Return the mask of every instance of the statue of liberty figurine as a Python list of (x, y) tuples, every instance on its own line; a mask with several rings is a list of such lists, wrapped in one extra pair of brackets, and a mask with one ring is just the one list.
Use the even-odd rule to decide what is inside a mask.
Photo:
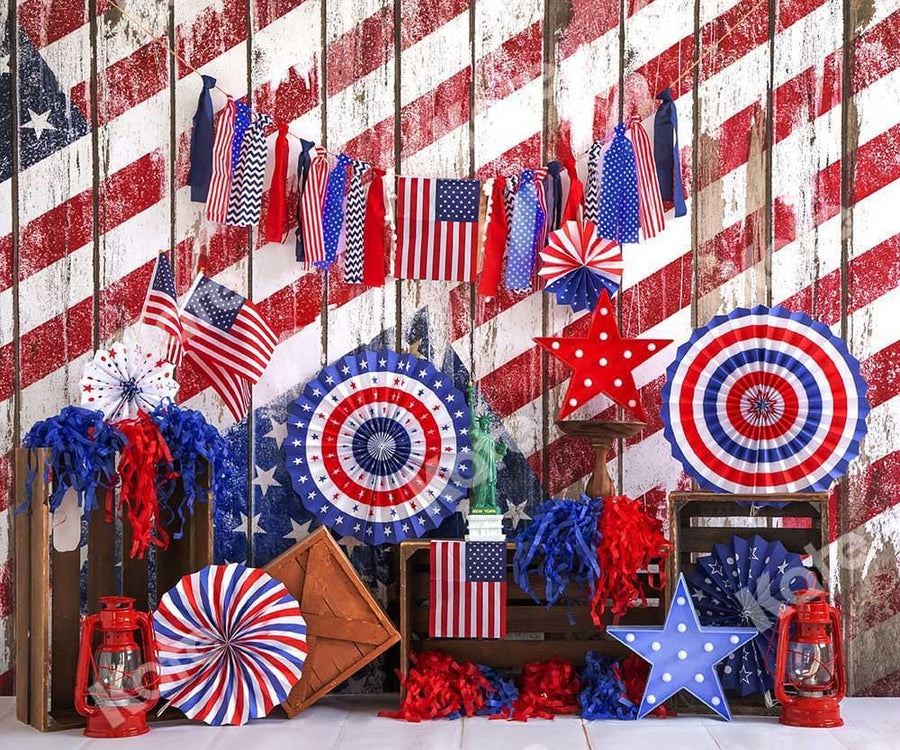
[(473, 481), (469, 511), (469, 515), (500, 515), (501, 511), (497, 502), (496, 493), (498, 477), (498, 463), (506, 456), (507, 446), (491, 436), (490, 429), (494, 418), (488, 413), (475, 414), (475, 389), (471, 384), (468, 389), (471, 420), (470, 434), (473, 450)]

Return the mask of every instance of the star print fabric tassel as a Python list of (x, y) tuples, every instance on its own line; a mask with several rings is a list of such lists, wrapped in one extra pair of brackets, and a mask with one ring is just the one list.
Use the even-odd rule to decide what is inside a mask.
[(634, 149), (632, 144), (625, 135), (625, 125), (621, 123), (616, 125), (613, 139), (603, 160), (598, 217), (598, 237), (623, 243), (637, 243), (639, 239), (639, 201), (637, 172)]

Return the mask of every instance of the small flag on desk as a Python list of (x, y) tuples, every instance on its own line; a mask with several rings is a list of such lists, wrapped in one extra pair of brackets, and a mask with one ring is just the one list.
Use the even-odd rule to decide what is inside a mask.
[(431, 542), (430, 611), (429, 636), (435, 638), (483, 638), (502, 639), (506, 634), (506, 542), (469, 542), (436, 540)]

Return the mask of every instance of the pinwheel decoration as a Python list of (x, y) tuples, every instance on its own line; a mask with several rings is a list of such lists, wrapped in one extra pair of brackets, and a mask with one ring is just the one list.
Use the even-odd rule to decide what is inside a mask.
[(160, 693), (169, 703), (189, 717), (213, 725), (241, 725), (252, 719), (266, 716), (274, 706), (283, 702), (300, 678), (307, 653), (306, 625), (297, 602), (283, 584), (259, 569), (251, 569), (239, 564), (207, 566), (197, 573), (183, 577), (177, 585), (163, 596), (153, 617), (160, 671)]
[(772, 689), (776, 652), (773, 640), (777, 637), (775, 628), (781, 605), (794, 603), (794, 592), (815, 587), (817, 583), (814, 573), (803, 566), (799, 555), (787, 551), (781, 542), (767, 540), (757, 534), (748, 540), (736, 535), (729, 544), (716, 544), (712, 553), (699, 559), (694, 569), (686, 578), (691, 597), (703, 625), (728, 626), (747, 626), (756, 628), (758, 636), (727, 657), (718, 668), (723, 686), (744, 696)]
[(546, 280), (545, 291), (555, 294), (558, 304), (570, 306), (576, 312), (587, 309), (593, 311), (599, 298), (601, 291), (605, 289), (611, 297), (615, 295), (621, 284), (623, 270), (621, 249), (617, 242), (598, 238), (594, 224), (590, 222), (567, 221), (561, 228), (549, 234), (548, 244), (541, 252), (542, 266), (538, 273)]
[(321, 371), (291, 406), (285, 445), (286, 464), (295, 492), (320, 522), (338, 532), (371, 544), (397, 543), (406, 538), (423, 536), (452, 514), (470, 483), (472, 451), (469, 435), (470, 419), (464, 396), (450, 378), (425, 360), (388, 350), (365, 350), (346, 356)]
[(179, 387), (174, 378), (174, 366), (152, 352), (144, 351), (139, 346), (127, 347), (121, 343), (115, 343), (110, 348), (96, 351), (92, 360), (87, 363), (83, 376), (79, 384), (81, 392), (81, 404), (92, 409), (101, 410), (109, 421), (115, 422), (126, 419), (135, 419), (140, 410), (149, 412), (165, 400), (173, 400)]
[(668, 371), (662, 394), (662, 417), (673, 454), (704, 489), (738, 494), (825, 491), (844, 474), (850, 461), (858, 455), (869, 409), (858, 360), (850, 355), (844, 342), (832, 334), (829, 328), (801, 313), (761, 306), (751, 309), (737, 309), (699, 329), (682, 345)]

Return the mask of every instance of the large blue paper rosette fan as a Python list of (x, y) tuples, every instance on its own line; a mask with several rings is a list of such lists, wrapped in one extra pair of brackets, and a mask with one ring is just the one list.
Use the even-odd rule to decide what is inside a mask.
[(772, 689), (776, 652), (775, 645), (778, 614), (782, 605), (793, 603), (795, 592), (816, 586), (815, 574), (803, 566), (800, 556), (790, 552), (779, 541), (769, 541), (757, 535), (748, 540), (735, 535), (730, 544), (716, 544), (711, 554), (699, 558), (695, 568), (686, 578), (689, 591), (702, 624), (712, 626), (740, 626), (755, 627), (759, 632), (758, 636), (731, 654), (718, 668), (723, 686), (744, 696)]
[(682, 345), (667, 372), (667, 380), (662, 392), (662, 420), (675, 457), (703, 488), (714, 491), (751, 494), (826, 490), (845, 473), (848, 463), (858, 455), (869, 408), (858, 361), (850, 355), (844, 342), (832, 334), (829, 328), (801, 313), (761, 306), (751, 309), (737, 309), (695, 330), (689, 341)]
[(336, 531), (371, 544), (394, 543), (424, 535), (453, 513), (459, 500), (467, 494), (471, 473), (470, 417), (463, 393), (453, 385), (452, 379), (425, 360), (387, 350), (365, 351), (346, 356), (321, 371), (291, 406), (285, 450), (287, 467), (295, 491), (318, 520)]

